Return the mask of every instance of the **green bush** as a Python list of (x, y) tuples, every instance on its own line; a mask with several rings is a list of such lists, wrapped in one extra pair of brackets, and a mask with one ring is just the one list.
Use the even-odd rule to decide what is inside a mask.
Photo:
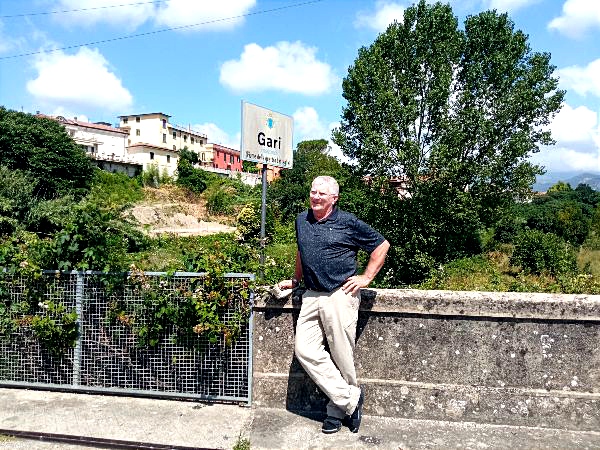
[(126, 207), (143, 199), (143, 192), (139, 180), (130, 177), (123, 173), (112, 173), (97, 169), (94, 174), (92, 189), (89, 195), (89, 199), (98, 204), (102, 204), (106, 207), (113, 207), (117, 208)]
[(176, 183), (178, 185), (184, 187), (197, 194), (204, 192), (207, 187), (207, 181), (211, 178), (207, 176), (207, 172), (193, 167), (192, 162), (182, 156), (178, 162), (178, 175)]
[(519, 234), (515, 239), (515, 247), (509, 262), (514, 266), (520, 266), (524, 271), (536, 274), (548, 273), (553, 275), (562, 274), (577, 274), (577, 266), (576, 255), (571, 245), (559, 237), (551, 233), (546, 233), (536, 230), (528, 230)]
[(230, 186), (213, 185), (206, 190), (206, 199), (207, 201), (206, 206), (209, 214), (218, 215), (224, 215), (232, 213), (235, 199), (234, 191)]
[(165, 169), (162, 173), (161, 173), (156, 162), (147, 166), (146, 170), (143, 171), (141, 175), (142, 183), (145, 186), (150, 187), (157, 188), (164, 184), (170, 184), (172, 181)]
[(80, 147), (71, 138), (62, 124), (55, 120), (37, 117), (30, 114), (8, 110), (0, 106), (0, 165), (4, 165), (13, 170), (17, 169), (29, 172), (32, 176), (33, 192), (35, 197), (41, 199), (51, 199), (65, 195), (71, 195), (77, 199), (88, 194), (94, 169), (90, 159)]

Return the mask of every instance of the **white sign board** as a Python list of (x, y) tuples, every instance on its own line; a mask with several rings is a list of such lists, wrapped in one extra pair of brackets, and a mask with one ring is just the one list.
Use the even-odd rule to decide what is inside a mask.
[(293, 118), (247, 102), (242, 101), (242, 125), (241, 148), (241, 160), (246, 161), (251, 161), (284, 168), (291, 168), (293, 164), (293, 150), (292, 146), (293, 134)]

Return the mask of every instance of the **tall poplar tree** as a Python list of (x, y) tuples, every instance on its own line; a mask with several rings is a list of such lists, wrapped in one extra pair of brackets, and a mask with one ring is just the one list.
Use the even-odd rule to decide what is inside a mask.
[(506, 14), (488, 11), (467, 18), (462, 30), (450, 6), (439, 3), (431, 5), (422, 0), (406, 10), (402, 21), (393, 23), (368, 47), (361, 48), (343, 83), (343, 94), (347, 104), (343, 109), (340, 127), (334, 133), (334, 140), (347, 156), (356, 160), (359, 173), (384, 180), (394, 179), (403, 184), (405, 200), (393, 203), (395, 210), (372, 218), (397, 248), (388, 259), (398, 266), (397, 276), (406, 282), (422, 278), (430, 269), (441, 262), (478, 252), (478, 235), (482, 228), (493, 224), (514, 201), (527, 195), (536, 176), (545, 171), (527, 158), (541, 146), (553, 144), (548, 125), (561, 106), (565, 92), (559, 91), (549, 53), (532, 52), (525, 33), (516, 29)]

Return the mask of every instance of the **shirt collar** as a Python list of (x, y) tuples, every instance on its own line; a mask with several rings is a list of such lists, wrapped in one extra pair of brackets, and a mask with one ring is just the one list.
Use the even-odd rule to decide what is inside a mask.
[(338, 212), (337, 203), (333, 208), (331, 214), (324, 219), (320, 221), (317, 220), (313, 213), (312, 209), (309, 209), (308, 218), (311, 223), (317, 223), (315, 222), (324, 223), (330, 221), (336, 221), (338, 216)]

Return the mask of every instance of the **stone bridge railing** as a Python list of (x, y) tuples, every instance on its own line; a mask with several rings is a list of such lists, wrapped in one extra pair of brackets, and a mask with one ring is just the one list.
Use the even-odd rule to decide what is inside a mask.
[[(398, 290), (374, 290), (363, 290), (357, 335), (356, 362), (359, 381), (366, 389), (365, 414), (421, 419), (460, 421), (587, 430), (600, 430), (600, 296), (515, 293)], [(253, 343), (253, 401), (256, 406), (284, 408), (301, 413), (317, 413), (324, 410), (325, 398), (307, 376), (293, 356), (294, 327), (300, 304), (299, 291), (291, 298), (279, 300), (267, 297), (257, 299)]]

